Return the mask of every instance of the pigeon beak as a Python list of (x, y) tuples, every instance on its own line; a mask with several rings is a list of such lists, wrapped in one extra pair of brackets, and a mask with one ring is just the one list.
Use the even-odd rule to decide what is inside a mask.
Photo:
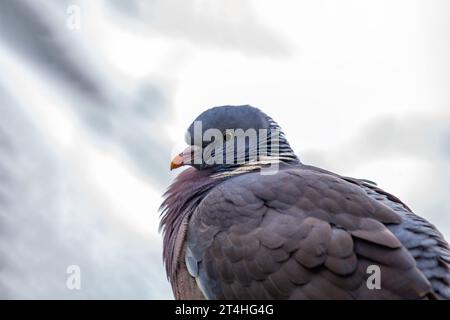
[(180, 167), (186, 165), (191, 165), (196, 157), (196, 153), (197, 149), (200, 153), (201, 150), (202, 149), (196, 146), (188, 146), (184, 151), (177, 155), (173, 158), (170, 164), (170, 170), (172, 170)]
[(170, 169), (172, 172), (172, 170), (180, 167), (184, 165), (183, 157), (183, 153), (179, 153), (181, 154), (175, 156), (172, 160), (170, 164)]

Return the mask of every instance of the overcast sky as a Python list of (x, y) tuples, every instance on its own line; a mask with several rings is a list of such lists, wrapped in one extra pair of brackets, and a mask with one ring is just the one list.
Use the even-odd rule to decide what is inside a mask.
[[(184, 148), (184, 131), (199, 113), (212, 106), (228, 104), (250, 104), (260, 108), (281, 125), (289, 141), (302, 161), (345, 175), (373, 180), (386, 190), (398, 196), (416, 212), (428, 219), (450, 238), (450, 65), (450, 4), (446, 1), (244, 1), (174, 0), (46, 1), (38, 5), (33, 1), (0, 1), (0, 285), (0, 297), (14, 298), (172, 298), (162, 265), (161, 236), (158, 232), (158, 209), (163, 191), (177, 173), (168, 171), (169, 157)], [(66, 288), (66, 267), (73, 264), (81, 266), (83, 288), (74, 291)], [(81, 9), (81, 30), (71, 30), (66, 27), (68, 6), (74, 4)]]

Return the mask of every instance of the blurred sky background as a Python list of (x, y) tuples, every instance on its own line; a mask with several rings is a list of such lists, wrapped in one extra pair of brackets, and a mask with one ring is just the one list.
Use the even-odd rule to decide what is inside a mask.
[[(158, 229), (161, 194), (177, 173), (168, 171), (171, 156), (183, 149), (184, 132), (192, 120), (207, 107), (228, 104), (250, 104), (261, 108), (281, 125), (292, 146), (304, 163), (320, 166), (344, 175), (370, 179), (401, 198), (417, 213), (429, 219), (450, 239), (450, 2), (429, 0), (378, 1), (154, 0), (48, 0), (44, 1), (0, 0), (0, 298), (46, 299), (113, 298), (171, 299), (172, 295), (162, 264), (162, 241)], [(81, 290), (67, 290), (66, 285), (66, 267), (74, 264), (81, 267)], [(80, 30), (67, 27), (71, 4), (81, 9)]]

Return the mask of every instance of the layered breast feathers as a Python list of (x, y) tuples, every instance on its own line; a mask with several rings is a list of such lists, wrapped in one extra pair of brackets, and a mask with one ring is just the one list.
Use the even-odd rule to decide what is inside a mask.
[[(417, 217), (398, 201), (374, 186), (355, 180), (351, 181), (329, 174), (299, 167), (292, 167), (282, 170), (275, 175), (262, 175), (256, 172), (234, 177), (213, 188), (200, 203), (190, 219), (186, 241), (186, 266), (207, 299), (395, 299), (450, 298), (448, 290), (450, 281), (448, 264), (450, 255), (447, 244), (436, 230), (424, 220)], [(367, 280), (371, 274), (372, 266), (379, 268), (381, 290), (368, 285)]]

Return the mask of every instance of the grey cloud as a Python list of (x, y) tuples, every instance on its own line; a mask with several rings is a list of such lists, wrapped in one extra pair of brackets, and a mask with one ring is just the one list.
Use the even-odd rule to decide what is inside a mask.
[(1, 39), (20, 54), (39, 65), (44, 66), (45, 70), (53, 73), (65, 81), (69, 82), (73, 89), (78, 89), (85, 95), (94, 100), (98, 104), (105, 106), (106, 102), (101, 89), (95, 79), (93, 74), (86, 70), (80, 62), (86, 63), (85, 59), (76, 58), (68, 47), (61, 41), (57, 41), (63, 36), (57, 31), (65, 28), (53, 28), (52, 24), (46, 19), (45, 10), (29, 2), (21, 0), (8, 1), (0, 1), (0, 39)]
[[(0, 158), (0, 214), (1, 227), (0, 232), (0, 290), (2, 298), (43, 299), (49, 298), (64, 299), (93, 298), (118, 299), (171, 297), (165, 278), (161, 276), (164, 272), (161, 264), (154, 263), (162, 258), (157, 239), (141, 236), (115, 222), (104, 203), (94, 197), (96, 190), (92, 189), (77, 172), (77, 167), (63, 160), (59, 150), (54, 148), (43, 133), (28, 121), (22, 107), (9, 98), (5, 90), (0, 90), (0, 111), (2, 115), (0, 126), (2, 152)], [(82, 272), (82, 291), (71, 291), (66, 288), (66, 267), (73, 264), (79, 265)]]
[[(33, 61), (41, 73), (44, 80), (51, 73), (68, 91), (66, 98), (71, 101), (70, 105), (87, 126), (85, 128), (119, 146), (125, 156), (130, 157), (137, 169), (142, 170), (153, 183), (157, 183), (160, 187), (167, 184), (169, 176), (162, 174), (167, 167), (167, 160), (170, 155), (167, 139), (158, 134), (160, 124), (171, 116), (170, 88), (163, 87), (153, 82), (140, 84), (131, 95), (122, 90), (120, 83), (115, 83), (113, 74), (102, 65), (95, 62), (99, 57), (87, 55), (86, 51), (78, 50), (74, 56), (74, 48), (81, 48), (94, 44), (81, 42), (75, 38), (68, 41), (61, 41), (68, 33), (64, 26), (64, 21), (53, 19), (51, 14), (44, 15), (45, 9), (23, 0), (0, 2), (0, 41), (2, 37), (10, 47), (25, 58), (24, 62)], [(65, 18), (64, 2), (55, 2), (48, 7), (61, 12), (61, 17)], [(65, 90), (55, 87), (51, 90)]]
[(448, 157), (448, 143), (450, 135), (450, 116), (446, 114), (433, 115), (427, 114), (412, 113), (407, 116), (398, 117), (392, 116), (387, 116), (372, 120), (364, 128), (348, 141), (332, 149), (325, 152), (318, 150), (306, 150), (299, 154), (309, 161), (317, 162), (321, 165), (326, 166), (337, 164), (341, 170), (347, 170), (359, 163), (373, 159), (386, 158), (398, 155), (408, 155), (414, 157), (430, 160), (439, 159), (443, 160)]
[(448, 138), (450, 126), (450, 117), (445, 115), (436, 116), (412, 113), (405, 117), (386, 117), (372, 122), (362, 136), (355, 141), (357, 149), (365, 154), (369, 152), (373, 153), (386, 155), (393, 154), (410, 154), (422, 157), (433, 156), (443, 156), (442, 151), (447, 147), (446, 140)]
[[(75, 163), (67, 162), (64, 151), (53, 145), (45, 132), (33, 125), (29, 117), (36, 113), (35, 102), (11, 82), (9, 74), (1, 74), (0, 81), (0, 213), (0, 289), (2, 298), (166, 298), (171, 296), (162, 265), (160, 239), (153, 236), (144, 237), (113, 219), (107, 204), (94, 197), (97, 191), (89, 185)], [(168, 183), (167, 164), (169, 157), (169, 143), (160, 133), (162, 124), (172, 115), (171, 89), (160, 85), (153, 80), (142, 83), (130, 82), (132, 89), (126, 92), (116, 80), (113, 72), (94, 62), (100, 58), (89, 56), (82, 49), (73, 56), (73, 45), (83, 48), (92, 44), (83, 40), (77, 42), (61, 41), (60, 30), (51, 14), (43, 16), (32, 2), (18, 1), (0, 1), (0, 46), (7, 45), (40, 80), (43, 90), (61, 94), (66, 102), (60, 108), (69, 107), (81, 121), (80, 133), (88, 135), (93, 141), (114, 146), (123, 155), (131, 160), (132, 166), (128, 170), (138, 169), (147, 183), (160, 188)], [(66, 266), (77, 263), (82, 268), (83, 290), (70, 292), (65, 286)], [(17, 102), (18, 95), (28, 103), (24, 106)], [(156, 216), (157, 212), (147, 213)]]
[(274, 57), (287, 55), (291, 52), (289, 46), (280, 34), (265, 26), (258, 17), (250, 2), (244, 1), (235, 2), (227, 1), (194, 1), (172, 0), (156, 0), (152, 1), (138, 0), (125, 1), (121, 0), (109, 2), (112, 8), (134, 20), (138, 17), (140, 22), (151, 28), (155, 32), (167, 36), (180, 38), (196, 44), (201, 44), (231, 50), (238, 50), (244, 53)]

